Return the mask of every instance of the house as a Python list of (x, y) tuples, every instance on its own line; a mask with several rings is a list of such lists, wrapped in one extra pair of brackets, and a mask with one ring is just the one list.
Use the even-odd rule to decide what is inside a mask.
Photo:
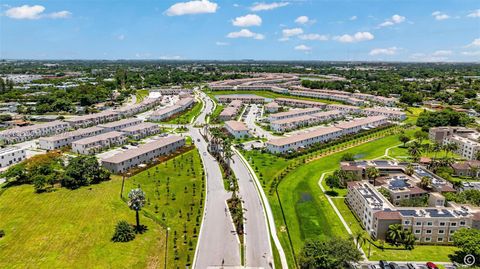
[(105, 132), (106, 130), (102, 128), (94, 126), (95, 127), (91, 127), (63, 133), (54, 136), (46, 137), (41, 137), (39, 140), (39, 148), (46, 150), (53, 150), (58, 149), (64, 147), (71, 146), (71, 143), (86, 137), (95, 136)]
[(247, 126), (242, 122), (236, 121), (226, 121), (225, 123), (225, 127), (228, 132), (236, 138), (244, 138), (250, 136), (248, 132), (249, 130)]
[(144, 122), (139, 124), (124, 128), (119, 131), (124, 133), (129, 137), (137, 140), (140, 139), (153, 135), (160, 133), (160, 127), (158, 124), (146, 122)]
[(137, 118), (128, 118), (108, 123), (99, 125), (97, 126), (106, 130), (106, 132), (115, 131), (139, 124), (143, 121), (142, 120)]
[(270, 113), (274, 113), (278, 111), (280, 107), (277, 102), (271, 102), (267, 104), (264, 107), (266, 111)]

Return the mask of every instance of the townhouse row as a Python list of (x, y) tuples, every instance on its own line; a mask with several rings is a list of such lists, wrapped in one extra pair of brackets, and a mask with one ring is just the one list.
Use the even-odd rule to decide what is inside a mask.
[(239, 121), (235, 121), (231, 120), (232, 121), (226, 121), (225, 124), (225, 129), (233, 136), (237, 139), (241, 138), (245, 138), (249, 136), (249, 130), (245, 123)]
[(185, 97), (187, 98), (183, 98), (178, 101), (172, 106), (166, 107), (155, 111), (149, 116), (148, 120), (155, 121), (161, 121), (169, 118), (173, 116), (186, 110), (194, 105), (194, 98), (192, 97)]
[(325, 142), (347, 135), (358, 132), (362, 130), (379, 127), (388, 123), (387, 118), (383, 116), (374, 116), (355, 120), (334, 125), (333, 127), (322, 127), (316, 130), (290, 136), (282, 138), (269, 140), (266, 144), (267, 150), (273, 153), (285, 153), (291, 151), (293, 151), (313, 145), (313, 144)]
[(234, 119), (235, 117), (239, 112), (242, 107), (242, 101), (240, 100), (234, 100), (230, 102), (228, 106), (225, 107), (219, 115), (219, 119), (224, 121)]
[(305, 114), (299, 116), (283, 118), (284, 119), (274, 120), (270, 122), (270, 128), (277, 132), (283, 132), (303, 127), (309, 126), (320, 123), (343, 118), (345, 116), (345, 112), (340, 111), (336, 110), (329, 111), (322, 111), (313, 113)]

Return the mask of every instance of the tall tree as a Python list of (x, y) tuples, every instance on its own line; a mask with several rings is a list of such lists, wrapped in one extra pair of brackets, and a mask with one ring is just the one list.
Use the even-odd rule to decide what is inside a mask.
[(339, 269), (348, 267), (348, 263), (357, 262), (361, 259), (361, 252), (357, 249), (352, 240), (334, 237), (326, 240), (310, 240), (306, 242), (299, 256), (299, 264), (301, 268), (310, 269), (310, 268), (321, 269)]
[(142, 229), (140, 227), (139, 212), (145, 204), (146, 199), (146, 195), (145, 194), (141, 188), (136, 188), (138, 189), (133, 189), (129, 192), (128, 197), (129, 198), (128, 205), (130, 209), (135, 211), (136, 213), (136, 228), (138, 232)]

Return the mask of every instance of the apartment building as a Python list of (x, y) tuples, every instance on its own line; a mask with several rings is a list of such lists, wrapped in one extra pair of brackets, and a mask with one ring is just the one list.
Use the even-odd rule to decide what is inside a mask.
[(122, 117), (118, 113), (112, 110), (110, 111), (104, 111), (97, 113), (78, 116), (66, 119), (64, 121), (70, 124), (72, 127), (77, 128), (85, 128), (90, 126), (94, 126), (100, 124), (109, 122), (117, 120), (118, 120)]
[(446, 126), (444, 127), (438, 127), (430, 128), (429, 133), (429, 138), (432, 140), (444, 145), (447, 144), (452, 143), (456, 144), (458, 148), (455, 152), (459, 155), (466, 159), (471, 160), (475, 160), (480, 149), (480, 133), (474, 129), (462, 127), (456, 127)]
[(356, 114), (360, 114), (362, 111), (359, 107), (355, 106), (339, 104), (329, 104), (325, 106), (327, 110), (337, 110), (342, 111), (347, 113)]
[(150, 115), (148, 119), (152, 121), (161, 121), (165, 119), (167, 119), (181, 112), (186, 110), (194, 104), (194, 98), (188, 97), (186, 98), (181, 99), (172, 106), (166, 107), (155, 111)]
[(133, 139), (137, 140), (160, 133), (160, 127), (158, 124), (146, 122), (142, 122), (142, 123), (128, 127), (122, 129), (119, 131), (124, 133), (129, 137)]
[(309, 115), (321, 112), (323, 110), (319, 108), (306, 108), (304, 109), (293, 109), (288, 111), (271, 114), (269, 116), (267, 120), (271, 122), (280, 120), (302, 116)]
[(137, 118), (126, 118), (128, 119), (123, 119), (121, 120), (108, 123), (104, 124), (98, 125), (98, 127), (103, 128), (108, 132), (112, 131), (116, 131), (132, 126), (142, 123), (142, 120)]
[(181, 93), (187, 93), (192, 94), (194, 90), (177, 87), (173, 87), (171, 88), (160, 88), (151, 90), (151, 92), (157, 92), (161, 94), (162, 95), (178, 95)]
[(343, 118), (345, 116), (346, 112), (338, 110), (332, 110), (328, 111), (324, 111), (317, 113), (312, 114), (310, 115), (318, 119), (319, 122), (324, 122), (339, 119)]
[(127, 138), (125, 134), (121, 132), (115, 131), (111, 131), (102, 134), (82, 139), (72, 142), (72, 151), (76, 153), (88, 155), (97, 153), (107, 148), (124, 144), (126, 142)]
[(69, 123), (64, 122), (60, 121), (53, 121), (51, 122), (21, 127), (17, 127), (1, 131), (0, 132), (0, 140), (3, 140), (6, 144), (10, 144), (22, 142), (38, 138), (44, 136), (49, 136), (61, 133), (67, 131), (70, 127)]
[(15, 147), (6, 147), (4, 148), (0, 148), (0, 168), (4, 168), (22, 161), (26, 159), (26, 153), (25, 149), (23, 149)]
[(230, 102), (228, 106), (224, 108), (222, 112), (219, 115), (219, 119), (224, 121), (234, 119), (235, 117), (239, 112), (242, 107), (242, 101), (240, 100), (234, 100)]
[(289, 94), (296, 96), (302, 96), (306, 97), (322, 99), (338, 101), (346, 103), (357, 106), (360, 106), (365, 104), (364, 100), (359, 99), (352, 97), (348, 95), (331, 93), (331, 92), (322, 91), (304, 90), (293, 90), (288, 92), (291, 93)]
[(275, 98), (275, 102), (280, 105), (301, 108), (310, 108), (315, 107), (319, 108), (324, 109), (326, 108), (327, 104), (319, 102), (306, 100), (293, 99), (289, 98)]
[(63, 147), (67, 147), (71, 146), (72, 141), (73, 142), (87, 137), (94, 136), (104, 133), (106, 130), (102, 128), (94, 126), (95, 127), (91, 127), (63, 133), (54, 136), (46, 137), (41, 137), (39, 140), (39, 148), (46, 150), (53, 150), (58, 149)]
[(371, 102), (377, 103), (381, 105), (393, 107), (398, 101), (398, 99), (393, 97), (386, 97), (373, 95), (369, 94), (361, 93), (356, 93), (352, 94), (352, 97), (364, 100), (367, 100)]
[(271, 102), (267, 104), (264, 107), (265, 110), (269, 113), (274, 113), (278, 112), (278, 111), (280, 107), (277, 102)]
[(175, 151), (185, 145), (185, 140), (183, 137), (175, 136), (170, 136), (172, 137), (160, 138), (152, 142), (140, 145), (138, 148), (130, 149), (108, 158), (102, 159), (102, 164), (105, 168), (114, 173), (123, 173), (141, 164), (148, 163), (161, 156), (169, 154)]
[(160, 104), (162, 100), (161, 98), (145, 98), (143, 101), (137, 104), (130, 105), (119, 108), (113, 111), (124, 117), (130, 117), (137, 114), (144, 112), (150, 109), (152, 109), (156, 106), (160, 105)]
[(313, 116), (307, 115), (303, 115), (301, 116), (285, 118), (279, 120), (275, 120), (270, 122), (270, 128), (273, 130), (277, 132), (283, 132), (299, 128), (308, 126), (316, 123), (319, 122), (319, 119)]
[(236, 121), (226, 121), (225, 124), (225, 129), (232, 135), (237, 139), (242, 138), (244, 138), (250, 136), (248, 127), (242, 122)]
[(397, 207), (393, 205), (372, 185), (366, 181), (354, 181), (348, 183), (348, 192), (346, 197), (346, 201), (352, 211), (356, 214), (365, 230), (374, 238), (381, 240), (386, 240), (388, 230), (390, 225), (395, 224), (400, 224), (405, 229), (411, 229), (418, 243), (429, 244), (447, 244), (453, 242), (452, 236), (456, 230), (463, 228), (480, 228), (480, 212), (476, 209), (466, 206), (459, 206), (452, 203), (450, 207), (439, 206), (417, 207)]
[(383, 108), (377, 108), (379, 107), (375, 108), (367, 108), (363, 109), (363, 113), (367, 116), (384, 116), (388, 118), (389, 120), (393, 120), (402, 121), (406, 119), (406, 113), (400, 111)]
[(356, 133), (362, 130), (366, 130), (378, 127), (384, 125), (388, 124), (387, 117), (383, 116), (373, 116), (371, 117), (363, 118), (341, 123), (336, 124), (335, 127), (342, 129), (342, 135), (346, 135), (354, 133)]
[(454, 171), (454, 176), (459, 176), (480, 177), (480, 161), (478, 160), (468, 160), (470, 161), (461, 162), (457, 162), (451, 165)]
[(244, 103), (250, 104), (257, 103), (261, 104), (265, 102), (265, 99), (266, 98), (251, 94), (233, 94), (229, 95), (218, 95), (217, 98), (220, 103), (229, 103), (235, 100), (239, 100), (243, 102)]
[(266, 146), (267, 150), (273, 153), (284, 153), (296, 150), (307, 147), (313, 144), (320, 143), (335, 139), (342, 135), (342, 129), (337, 128), (333, 127), (324, 127), (316, 130), (294, 135), (287, 137), (277, 139), (273, 139), (266, 142)]

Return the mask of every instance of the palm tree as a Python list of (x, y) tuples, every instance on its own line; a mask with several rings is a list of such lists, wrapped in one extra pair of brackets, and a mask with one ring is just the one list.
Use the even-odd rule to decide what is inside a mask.
[(414, 174), (414, 168), (412, 164), (408, 164), (405, 169), (405, 174), (409, 175), (410, 176)]
[(403, 230), (402, 226), (399, 224), (393, 224), (389, 226), (387, 233), (387, 237), (390, 242), (396, 246), (398, 246), (399, 242), (401, 242), (402, 238)]
[(380, 175), (380, 174), (379, 170), (375, 167), (367, 167), (366, 170), (366, 175), (368, 179), (373, 181), (373, 185), (375, 186), (376, 180)]
[(421, 187), (425, 189), (430, 187), (432, 183), (432, 182), (431, 178), (427, 176), (423, 176), (421, 179), (420, 184)]
[(446, 153), (445, 157), (446, 156), (451, 152), (456, 152), (454, 151), (458, 150), (458, 145), (455, 143), (448, 143), (444, 145), (444, 148), (446, 152)]
[(404, 230), (403, 233), (403, 238), (402, 242), (406, 250), (411, 250), (414, 248), (414, 244), (416, 239), (414, 235), (410, 229), (408, 230)]
[(419, 159), (421, 155), (422, 151), (421, 144), (417, 141), (413, 141), (410, 145), (408, 149), (409, 154), (411, 155), (414, 162), (418, 162)]
[(129, 192), (128, 197), (129, 198), (128, 205), (131, 210), (135, 210), (136, 212), (136, 227), (137, 231), (140, 230), (139, 212), (142, 208), (144, 205), (146, 200), (145, 196), (146, 196), (142, 189), (140, 188), (136, 188), (138, 189), (133, 189)]
[(365, 231), (362, 230), (360, 231), (355, 232), (354, 237), (354, 238), (356, 242), (356, 247), (359, 248), (360, 248), (366, 243), (368, 239), (366, 238), (368, 237)]

